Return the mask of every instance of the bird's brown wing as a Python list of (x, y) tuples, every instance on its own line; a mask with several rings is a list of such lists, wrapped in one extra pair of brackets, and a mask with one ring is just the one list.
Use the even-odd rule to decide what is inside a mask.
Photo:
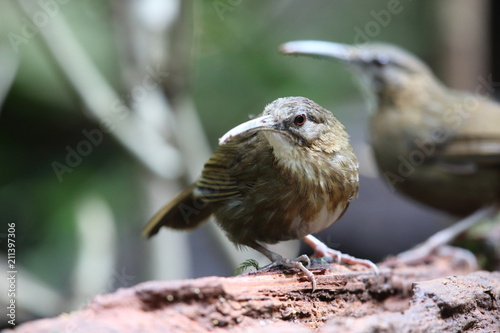
[[(465, 109), (460, 113), (460, 117), (455, 118), (457, 128), (454, 134), (442, 148), (440, 152), (441, 158), (445, 163), (466, 164), (468, 163), (476, 166), (487, 167), (496, 167), (500, 168), (500, 105), (491, 101), (483, 100), (476, 100), (476, 107), (469, 110)], [(471, 94), (464, 97), (475, 98)], [(463, 105), (468, 105), (464, 101)]]
[[(237, 182), (234, 176), (239, 163), (244, 158), (236, 143), (230, 142), (224, 145), (219, 146), (215, 152), (207, 162), (204, 167), (203, 171), (196, 184), (195, 195), (204, 202), (208, 203), (212, 203), (227, 199), (232, 197), (241, 195)], [(238, 177), (242, 178), (241, 170), (238, 171)]]
[(491, 166), (498, 165), (500, 168), (500, 135), (498, 138), (490, 137), (467, 137), (463, 136), (459, 138), (456, 138), (446, 146), (443, 152), (443, 159), (448, 162), (453, 163), (468, 162), (484, 166)]
[(215, 152), (206, 163), (201, 175), (195, 184), (188, 187), (160, 210), (148, 223), (143, 231), (143, 235), (149, 237), (157, 233), (162, 226), (183, 230), (193, 229), (208, 218), (213, 212), (213, 204), (234, 197), (245, 195), (245, 190), (251, 188), (259, 175), (255, 158), (260, 155), (258, 145), (254, 145), (255, 140), (245, 137), (230, 141), (218, 147)]

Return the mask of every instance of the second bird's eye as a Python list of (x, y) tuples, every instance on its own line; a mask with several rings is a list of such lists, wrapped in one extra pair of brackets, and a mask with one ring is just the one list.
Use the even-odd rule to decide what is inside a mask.
[(298, 126), (302, 126), (306, 121), (306, 116), (305, 114), (301, 114), (301, 115), (296, 116), (294, 120), (294, 124)]
[(380, 55), (372, 59), (372, 64), (376, 65), (375, 66), (380, 68), (383, 67), (389, 63), (389, 59), (388, 57), (383, 55)]

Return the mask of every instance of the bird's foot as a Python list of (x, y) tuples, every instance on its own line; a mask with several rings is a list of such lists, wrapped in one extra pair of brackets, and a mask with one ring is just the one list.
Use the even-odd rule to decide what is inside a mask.
[(437, 249), (436, 250), (437, 255), (451, 257), (453, 265), (459, 265), (464, 264), (472, 270), (478, 270), (479, 266), (476, 256), (470, 251), (466, 249), (454, 246), (444, 245)]
[(304, 236), (304, 241), (313, 249), (314, 253), (312, 257), (325, 257), (334, 259), (336, 258), (339, 263), (352, 264), (358, 264), (370, 268), (374, 270), (376, 274), (379, 274), (379, 269), (376, 264), (369, 260), (365, 259), (360, 259), (330, 248), (318, 239), (311, 235)]
[(310, 258), (306, 255), (302, 255), (297, 258), (293, 260), (281, 257), (274, 261), (270, 264), (261, 269), (267, 269), (278, 266), (283, 266), (288, 268), (297, 269), (301, 270), (308, 279), (312, 284), (312, 291), (315, 292), (317, 284), (314, 275), (307, 267), (309, 267), (311, 263)]
[[(423, 262), (432, 254), (441, 249), (451, 248), (445, 246), (458, 236), (460, 234), (471, 228), (479, 222), (498, 213), (500, 209), (498, 205), (492, 205), (479, 209), (474, 213), (450, 226), (434, 234), (422, 243), (411, 249), (403, 252), (396, 256), (396, 261), (407, 264), (417, 264)], [(470, 253), (466, 255), (464, 251), (469, 252), (465, 249), (461, 254), (466, 261), (470, 261), (472, 254)], [(455, 253), (456, 254), (459, 252), (458, 247)]]
[(452, 257), (452, 263), (457, 265), (464, 264), (471, 268), (473, 270), (477, 269), (478, 265), (477, 260), (473, 253), (468, 250), (461, 248), (447, 245), (429, 246), (425, 243), (399, 254), (395, 257), (395, 261), (399, 264), (414, 265), (423, 264), (428, 260), (430, 256), (434, 254), (441, 257)]
[(410, 265), (415, 265), (424, 263), (435, 250), (438, 246), (428, 246), (425, 242), (415, 247), (400, 253), (396, 255), (395, 260), (399, 263)]
[(451, 256), (454, 262), (465, 262), (472, 268), (477, 267), (478, 265), (475, 257), (471, 252), (467, 250), (446, 245), (459, 235), (472, 227), (486, 218), (494, 216), (500, 211), (500, 207), (497, 203), (480, 209), (467, 217), (457, 222), (451, 226), (436, 233), (422, 243), (411, 249), (398, 254), (395, 259), (397, 263), (401, 263), (409, 265), (421, 264), (427, 260), (431, 254), (436, 254), (442, 256)]
[(324, 257), (334, 259), (336, 259), (338, 263), (342, 263), (347, 264), (354, 265), (358, 264), (370, 268), (378, 275), (380, 271), (377, 265), (370, 260), (357, 258), (353, 256), (343, 253), (340, 251), (329, 248), (314, 252), (313, 257)]

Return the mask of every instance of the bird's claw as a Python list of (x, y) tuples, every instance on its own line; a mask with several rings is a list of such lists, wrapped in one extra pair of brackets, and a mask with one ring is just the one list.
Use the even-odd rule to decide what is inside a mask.
[(324, 257), (334, 259), (336, 259), (338, 263), (341, 263), (355, 265), (355, 264), (362, 265), (366, 267), (370, 268), (378, 275), (380, 272), (378, 266), (370, 260), (357, 258), (353, 256), (349, 255), (333, 249), (327, 248), (322, 251), (314, 253), (314, 257)]
[(304, 236), (304, 241), (312, 248), (314, 252), (313, 257), (319, 258), (324, 257), (332, 259), (336, 258), (338, 263), (353, 264), (358, 264), (373, 269), (378, 276), (379, 273), (379, 269), (376, 264), (369, 260), (357, 258), (343, 253), (337, 250), (332, 249), (315, 237), (311, 235)]
[(309, 257), (306, 255), (304, 254), (300, 256), (295, 259), (294, 261), (305, 263), (304, 262), (306, 263), (305, 267), (309, 267), (311, 265), (311, 261)]
[(293, 260), (285, 258), (281, 258), (264, 267), (263, 269), (266, 269), (278, 266), (282, 266), (293, 269), (295, 268), (301, 270), (312, 284), (312, 291), (314, 292), (317, 286), (315, 277), (313, 273), (307, 268), (311, 265), (311, 261), (307, 255), (302, 255), (297, 258)]
[(442, 245), (434, 247), (425, 246), (425, 242), (424, 244), (398, 254), (395, 258), (398, 263), (409, 265), (416, 265), (421, 264), (427, 260), (432, 254), (436, 254), (438, 256), (452, 257), (454, 263), (460, 264), (463, 263), (473, 270), (478, 268), (477, 258), (468, 250), (447, 245)]

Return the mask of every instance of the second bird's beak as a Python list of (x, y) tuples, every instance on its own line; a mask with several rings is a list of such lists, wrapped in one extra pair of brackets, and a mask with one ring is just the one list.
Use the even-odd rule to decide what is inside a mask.
[(331, 42), (319, 41), (314, 41), (293, 41), (282, 44), (279, 48), (279, 50), (282, 54), (293, 55), (305, 55), (338, 60), (351, 63), (361, 60), (360, 57), (361, 53), (359, 48), (351, 45)]
[(227, 143), (234, 139), (250, 136), (258, 131), (265, 131), (280, 132), (277, 128), (277, 123), (270, 114), (265, 116), (260, 116), (239, 125), (235, 127), (222, 136), (219, 140), (219, 146)]

